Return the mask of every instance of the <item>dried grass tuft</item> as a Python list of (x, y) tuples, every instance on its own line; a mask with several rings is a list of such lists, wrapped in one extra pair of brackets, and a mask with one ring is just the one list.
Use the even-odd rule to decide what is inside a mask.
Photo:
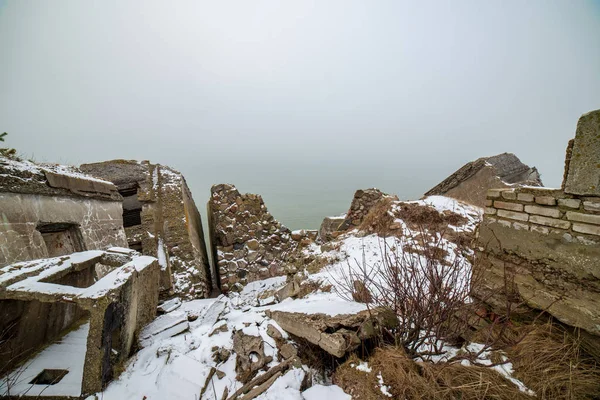
[(515, 377), (521, 380), (541, 398), (546, 399), (595, 399), (600, 398), (600, 366), (590, 357), (581, 351), (581, 340), (555, 323), (549, 322), (542, 324), (529, 325), (519, 328), (524, 337), (516, 344), (507, 348), (506, 351), (515, 369)]
[(390, 229), (391, 224), (394, 222), (395, 218), (391, 213), (391, 207), (394, 202), (394, 198), (390, 197), (384, 197), (375, 204), (363, 219), (361, 224), (358, 229), (365, 232), (374, 233), (378, 234), (380, 236), (393, 236), (400, 232)]
[(389, 388), (394, 398), (411, 400), (420, 399), (446, 400), (451, 399), (478, 400), (483, 399), (514, 400), (531, 399), (531, 397), (520, 391), (517, 387), (491, 368), (471, 366), (464, 366), (460, 364), (446, 364), (418, 363), (410, 359), (400, 348), (378, 348), (368, 362), (372, 372), (368, 373), (356, 369), (352, 364), (357, 365), (361, 362), (357, 357), (353, 356), (336, 370), (333, 380), (355, 399), (390, 399), (381, 392), (378, 376), (380, 373), (384, 382)]

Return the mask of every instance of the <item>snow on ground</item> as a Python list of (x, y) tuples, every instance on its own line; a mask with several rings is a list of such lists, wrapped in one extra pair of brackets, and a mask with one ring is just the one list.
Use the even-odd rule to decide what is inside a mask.
[[(227, 361), (219, 363), (213, 360), (213, 348), (232, 350), (233, 346), (232, 332), (239, 330), (246, 334), (261, 337), (265, 343), (264, 350), (266, 356), (273, 356), (273, 361), (266, 366), (270, 368), (278, 364), (276, 343), (266, 332), (270, 323), (286, 336), (276, 322), (265, 316), (264, 307), (254, 307), (249, 304), (254, 302), (253, 294), (261, 287), (272, 287), (283, 282), (277, 278), (251, 284), (240, 295), (230, 298), (223, 296), (216, 299), (198, 300), (181, 303), (181, 307), (171, 313), (161, 316), (144, 330), (143, 335), (151, 338), (142, 342), (146, 346), (131, 359), (124, 373), (116, 380), (110, 383), (106, 390), (97, 396), (105, 400), (119, 400), (127, 398), (144, 398), (148, 400), (179, 399), (198, 399), (213, 366), (225, 374), (220, 380), (215, 374), (210, 381), (202, 399), (212, 400), (220, 399), (226, 387), (230, 395), (243, 385), (236, 380), (235, 363), (236, 355), (232, 354)], [(257, 398), (262, 400), (279, 399), (305, 399), (299, 389), (309, 367), (292, 368), (274, 382), (271, 388)], [(173, 337), (160, 334), (170, 325), (180, 320), (182, 313), (198, 316), (197, 320), (189, 322), (189, 330)], [(214, 331), (223, 325), (227, 325), (227, 332)], [(152, 337), (152, 328), (157, 331)]]
[[(160, 317), (144, 330), (145, 346), (130, 361), (124, 373), (109, 385), (99, 397), (105, 400), (118, 400), (128, 398), (187, 400), (200, 398), (200, 394), (207, 383), (202, 399), (216, 400), (221, 398), (226, 388), (230, 396), (243, 385), (237, 380), (235, 369), (236, 357), (234, 353), (225, 361), (214, 361), (213, 356), (215, 348), (233, 351), (232, 333), (239, 330), (248, 335), (259, 336), (264, 342), (265, 355), (274, 357), (266, 368), (271, 368), (279, 363), (275, 341), (267, 333), (267, 327), (272, 324), (287, 339), (288, 335), (280, 329), (279, 325), (264, 314), (266, 310), (274, 310), (335, 315), (363, 311), (367, 306), (340, 295), (344, 291), (340, 286), (344, 270), (348, 268), (348, 262), (367, 267), (366, 273), (372, 273), (374, 267), (381, 264), (383, 251), (386, 247), (397, 252), (404, 251), (395, 238), (382, 239), (375, 235), (359, 237), (355, 231), (339, 237), (339, 249), (323, 253), (318, 246), (310, 246), (307, 251), (331, 259), (332, 263), (321, 272), (307, 276), (308, 280), (317, 281), (336, 286), (331, 292), (318, 291), (299, 299), (287, 299), (277, 304), (273, 293), (286, 284), (286, 277), (277, 277), (250, 283), (239, 293), (212, 299), (182, 302), (180, 307), (165, 316)], [(277, 379), (271, 387), (256, 398), (261, 400), (282, 399), (314, 399), (347, 400), (352, 398), (336, 386), (325, 386), (317, 384), (301, 393), (301, 384), (309, 370), (307, 366), (290, 369)], [(450, 210), (466, 217), (467, 223), (455, 229), (472, 231), (480, 216), (480, 210), (436, 195), (419, 202), (430, 205), (440, 211)], [(508, 363), (493, 367), (525, 391), (525, 386), (512, 377), (512, 365)], [(425, 362), (444, 362), (463, 349), (445, 346), (446, 353)], [(190, 329), (172, 337), (166, 332), (170, 329), (179, 330), (186, 316)], [(467, 280), (471, 265), (465, 259), (459, 264), (463, 269), (463, 275)], [(380, 375), (379, 380), (382, 394), (389, 396), (389, 382), (384, 382)], [(361, 363), (355, 367), (366, 372), (371, 372), (367, 363)], [(489, 360), (489, 354), (483, 353), (480, 361), (484, 366)], [(220, 371), (207, 382), (212, 367)], [(403, 233), (411, 236), (408, 226), (402, 225)], [(447, 246), (450, 252), (456, 248), (448, 241)]]
[[(87, 322), (46, 348), (25, 364), (23, 368), (19, 368), (7, 378), (0, 379), (0, 396), (7, 395), (9, 391), (11, 395), (21, 395), (45, 397), (50, 396), (70, 396), (77, 397), (81, 395), (83, 372), (89, 328), (89, 322)], [(69, 371), (60, 381), (52, 385), (30, 383), (45, 370), (65, 370)]]

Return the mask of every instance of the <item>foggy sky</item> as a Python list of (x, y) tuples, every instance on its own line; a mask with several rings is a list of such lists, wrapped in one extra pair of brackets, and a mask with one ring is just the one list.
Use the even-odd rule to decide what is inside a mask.
[[(326, 190), (342, 180), (353, 180), (354, 189), (380, 185), (404, 198), (418, 197), (467, 161), (507, 151), (517, 154), (524, 163), (537, 166), (547, 187), (561, 185), (565, 149), (581, 114), (600, 107), (600, 1), (331, 1), (54, 1), (0, 0), (0, 132), (9, 132), (6, 145), (35, 160), (76, 164), (118, 158), (147, 159), (177, 168), (184, 173), (198, 203), (206, 202), (210, 183), (235, 182), (244, 191), (262, 192), (269, 207), (269, 198), (301, 206), (293, 201), (307, 184)], [(290, 183), (268, 189), (268, 180)]]

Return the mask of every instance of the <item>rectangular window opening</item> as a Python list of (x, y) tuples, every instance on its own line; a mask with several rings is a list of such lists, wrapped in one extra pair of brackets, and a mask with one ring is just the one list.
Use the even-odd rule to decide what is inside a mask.
[(69, 371), (61, 369), (44, 369), (41, 373), (36, 376), (29, 384), (44, 385), (54, 385), (61, 381), (63, 377), (67, 375)]
[(45, 243), (49, 258), (50, 257), (54, 257), (71, 254), (77, 252), (84, 251), (85, 247), (79, 226), (77, 224), (69, 223), (46, 223), (40, 222), (36, 228), (40, 232)]

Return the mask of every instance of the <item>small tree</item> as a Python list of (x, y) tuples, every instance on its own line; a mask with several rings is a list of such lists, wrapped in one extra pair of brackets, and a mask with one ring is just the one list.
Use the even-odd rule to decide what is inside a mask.
[[(0, 156), (3, 156), (9, 158), (15, 158), (16, 154), (16, 150), (11, 148), (0, 148)], [(3, 132), (5, 133), (0, 134), (0, 142), (4, 142), (6, 140), (4, 139), (7, 135), (7, 132)]]

